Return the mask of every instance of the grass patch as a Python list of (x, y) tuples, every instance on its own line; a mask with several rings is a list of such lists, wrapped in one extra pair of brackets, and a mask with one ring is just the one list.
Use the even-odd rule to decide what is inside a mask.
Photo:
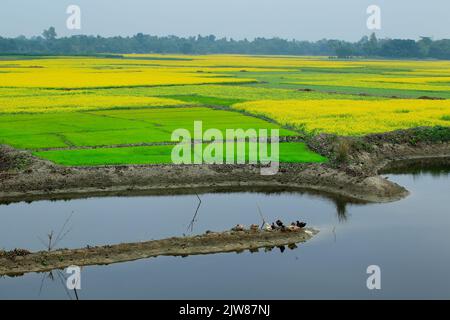
[(220, 129), (225, 136), (226, 129), (280, 129), (280, 136), (291, 136), (297, 134), (292, 131), (286, 130), (275, 124), (236, 112), (199, 107), (190, 108), (161, 108), (97, 111), (91, 112), (71, 112), (65, 113), (0, 115), (0, 142), (19, 148), (32, 149), (77, 146), (107, 146), (111, 145), (162, 142), (170, 142), (173, 131), (180, 128), (185, 128), (193, 134), (194, 121), (203, 121), (203, 132), (210, 128)]
[[(82, 149), (74, 150), (68, 150), (48, 151), (34, 152), (34, 155), (54, 162), (58, 164), (70, 166), (87, 166), (110, 165), (152, 164), (172, 164), (171, 155), (174, 145), (165, 145), (163, 146), (129, 147), (121, 148)], [(280, 162), (299, 163), (315, 163), (326, 162), (327, 159), (316, 153), (308, 149), (304, 143), (292, 142), (288, 143), (280, 143)], [(225, 143), (223, 146), (223, 157), (224, 161), (230, 157), (226, 152)], [(246, 161), (249, 161), (249, 147), (246, 143)], [(191, 150), (191, 158), (193, 160), (194, 150)], [(237, 145), (235, 145), (235, 160), (236, 158), (236, 151)], [(270, 155), (271, 149), (269, 145), (269, 154)], [(205, 149), (206, 144), (202, 145)]]
[(197, 95), (168, 95), (163, 98), (168, 98), (189, 103), (196, 104), (200, 104), (208, 106), (230, 106), (236, 103), (247, 101), (243, 99), (217, 97), (213, 97)]

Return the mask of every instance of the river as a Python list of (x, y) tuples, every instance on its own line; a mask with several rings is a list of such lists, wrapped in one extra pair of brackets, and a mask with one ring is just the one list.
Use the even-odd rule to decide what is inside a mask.
[[(201, 203), (197, 211), (199, 202), (196, 195), (164, 196), (108, 197), (58, 201), (38, 201), (30, 203), (17, 203), (0, 206), (0, 248), (9, 250), (17, 247), (43, 251), (48, 243), (48, 235), (53, 230), (53, 242), (58, 238), (55, 248), (73, 248), (124, 242), (131, 242), (202, 233), (207, 230), (222, 231), (240, 223), (247, 225), (261, 222), (258, 206), (265, 219), (271, 221), (280, 219), (286, 222), (302, 220), (320, 231), (313, 239), (293, 249), (237, 253), (230, 253), (184, 257), (161, 257), (103, 266), (82, 267), (81, 289), (77, 293), (79, 299), (108, 298), (161, 299), (336, 299), (357, 298), (361, 299), (450, 298), (450, 211), (448, 206), (450, 186), (450, 168), (435, 168), (428, 170), (412, 168), (405, 172), (385, 174), (387, 178), (404, 186), (411, 191), (411, 195), (400, 201), (382, 204), (360, 204), (329, 196), (289, 191), (214, 193), (200, 195)], [(75, 299), (74, 292), (65, 290), (65, 271), (54, 271), (49, 273), (0, 278), (0, 299)], [(368, 276), (366, 272), (369, 265), (378, 265), (381, 271), (381, 290), (368, 290), (366, 283)]]

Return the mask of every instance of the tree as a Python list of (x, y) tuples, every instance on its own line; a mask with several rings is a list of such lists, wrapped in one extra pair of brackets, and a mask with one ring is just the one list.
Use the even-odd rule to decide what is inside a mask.
[(378, 40), (375, 33), (372, 33), (368, 42), (367, 47), (367, 55), (372, 56), (377, 54), (379, 48), (378, 41)]
[(185, 42), (187, 43), (183, 43), (183, 45), (181, 47), (181, 52), (184, 54), (192, 54), (194, 52), (194, 48), (192, 44), (193, 43)]
[(346, 43), (340, 43), (336, 46), (335, 50), (337, 57), (343, 59), (347, 59), (351, 57), (354, 53), (351, 45)]
[(422, 57), (427, 57), (429, 54), (430, 48), (433, 42), (432, 38), (428, 37), (421, 37), (417, 44), (418, 44), (421, 58)]
[(57, 35), (57, 34), (54, 27), (49, 27), (49, 29), (42, 32), (42, 36), (43, 36), (45, 40), (52, 40), (56, 39)]
[(450, 39), (444, 39), (442, 40), (434, 41), (430, 48), (429, 56), (433, 58), (442, 59), (450, 59)]
[(392, 39), (394, 40), (389, 40), (384, 43), (381, 48), (380, 53), (383, 57), (407, 58), (420, 57), (420, 52), (418, 44), (414, 40)]
[(352, 42), (323, 39), (315, 42), (307, 41), (289, 40), (278, 38), (261, 38), (237, 40), (224, 38), (219, 39), (212, 35), (182, 38), (175, 36), (164, 36), (160, 37), (139, 33), (131, 37), (109, 37), (76, 35), (69, 37), (57, 37), (54, 26), (42, 32), (42, 36), (27, 38), (23, 37), (11, 38), (0, 38), (0, 54), (7, 54), (13, 53), (20, 54), (71, 54), (140, 53), (152, 52), (157, 53), (212, 54), (225, 53), (240, 54), (319, 55), (333, 56), (337, 55), (340, 58), (348, 58), (355, 56), (401, 58), (427, 58), (450, 59), (450, 40), (435, 40), (423, 36), (419, 41), (399, 39), (377, 39), (375, 32), (369, 36), (364, 36), (359, 42)]

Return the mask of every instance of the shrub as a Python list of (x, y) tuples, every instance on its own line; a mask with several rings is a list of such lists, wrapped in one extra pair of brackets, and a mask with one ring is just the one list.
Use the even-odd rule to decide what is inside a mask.
[(351, 144), (349, 140), (343, 139), (341, 139), (338, 143), (336, 149), (336, 161), (340, 163), (344, 163), (348, 161), (349, 156), (351, 148)]

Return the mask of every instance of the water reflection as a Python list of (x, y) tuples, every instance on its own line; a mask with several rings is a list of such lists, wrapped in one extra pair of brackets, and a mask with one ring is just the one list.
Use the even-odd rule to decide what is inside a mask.
[(193, 216), (190, 222), (189, 223), (187, 230), (193, 233), (194, 227), (194, 225), (197, 220), (197, 218), (198, 212), (201, 206), (202, 201), (199, 195), (197, 193), (196, 195), (198, 199), (198, 204), (195, 211)]
[(405, 160), (396, 162), (392, 164), (381, 173), (387, 174), (404, 175), (410, 175), (416, 178), (422, 175), (426, 174), (432, 177), (447, 177), (450, 173), (450, 158), (446, 157), (441, 158), (423, 159)]
[(40, 284), (38, 296), (41, 297), (43, 292), (46, 288), (47, 282), (51, 282), (55, 285), (59, 286), (69, 300), (80, 300), (78, 292), (76, 288), (72, 290), (68, 290), (66, 283), (68, 279), (65, 274), (62, 270), (53, 270), (49, 272), (42, 273), (41, 283)]
[(339, 222), (342, 223), (346, 222), (348, 219), (347, 209), (347, 205), (349, 202), (342, 199), (335, 199), (334, 202), (336, 207), (336, 211)]

